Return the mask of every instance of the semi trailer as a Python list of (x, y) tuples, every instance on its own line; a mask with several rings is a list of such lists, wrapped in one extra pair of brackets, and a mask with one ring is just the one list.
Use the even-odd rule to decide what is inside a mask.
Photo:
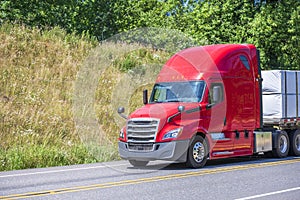
[(281, 158), (289, 155), (300, 156), (300, 71), (277, 70), (261, 71), (259, 52), (253, 44), (221, 44), (187, 48), (173, 55), (164, 65), (158, 75), (149, 98), (147, 89), (143, 91), (143, 106), (133, 112), (128, 116), (124, 115), (124, 107), (118, 107), (118, 113), (126, 119), (126, 125), (120, 130), (118, 146), (120, 157), (127, 160), (134, 166), (144, 166), (153, 160), (165, 160), (181, 162), (185, 162), (188, 167), (197, 168), (203, 167), (208, 160), (258, 154), (265, 154)]

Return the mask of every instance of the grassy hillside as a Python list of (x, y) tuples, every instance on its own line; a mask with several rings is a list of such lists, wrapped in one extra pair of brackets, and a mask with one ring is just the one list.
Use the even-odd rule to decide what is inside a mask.
[[(117, 59), (112, 66), (100, 77), (96, 93), (95, 108), (98, 120), (105, 132), (107, 138), (111, 141), (97, 150), (100, 156), (95, 157), (80, 139), (80, 133), (76, 132), (72, 111), (73, 86), (78, 71), (93, 48), (97, 46), (97, 42), (89, 37), (66, 34), (63, 30), (56, 28), (48, 30), (31, 29), (18, 25), (3, 24), (0, 28), (0, 109), (0, 171), (6, 170), (52, 166), (96, 162), (119, 159), (117, 151), (117, 139), (119, 128), (114, 121), (114, 111), (110, 105), (113, 91), (123, 73), (133, 66), (140, 64), (141, 60), (155, 60), (153, 56), (160, 52), (140, 51)], [(140, 106), (139, 89), (132, 98), (135, 102), (131, 102), (131, 106)], [(163, 60), (158, 59), (159, 64)]]

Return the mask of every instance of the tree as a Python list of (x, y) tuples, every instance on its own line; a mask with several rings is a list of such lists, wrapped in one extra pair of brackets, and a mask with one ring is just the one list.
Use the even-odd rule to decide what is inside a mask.
[(275, 3), (269, 3), (261, 7), (255, 16), (250, 29), (252, 33), (253, 37), (249, 41), (253, 42), (261, 51), (261, 55), (262, 67), (265, 69), (300, 69), (299, 49), (300, 31), (299, 32), (300, 20), (299, 16), (300, 10), (300, 2), (296, 0), (292, 0), (288, 1), (279, 1)]
[[(300, 0), (278, 1), (263, 1), (258, 4), (251, 0), (199, 0), (189, 1), (188, 5), (183, 0), (113, 0), (109, 1), (99, 0), (86, 0), (82, 1), (76, 0), (65, 1), (61, 0), (47, 0), (43, 1), (33, 0), (2, 0), (0, 3), (0, 23), (6, 21), (23, 23), (29, 26), (35, 26), (43, 28), (47, 27), (60, 26), (68, 32), (79, 34), (87, 33), (98, 38), (99, 41), (104, 40), (118, 33), (138, 28), (147, 27), (157, 27), (165, 29), (175, 29), (194, 38), (199, 45), (222, 43), (253, 43), (261, 50), (261, 61), (263, 69), (299, 69), (300, 63), (299, 53), (300, 27)], [(162, 42), (170, 38), (170, 34), (163, 34), (155, 41)], [(176, 37), (172, 38), (175, 42)]]

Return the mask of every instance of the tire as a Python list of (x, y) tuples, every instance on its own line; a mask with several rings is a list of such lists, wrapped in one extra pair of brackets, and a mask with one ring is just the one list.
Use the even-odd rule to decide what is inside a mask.
[(141, 161), (133, 160), (129, 160), (129, 162), (132, 166), (137, 167), (144, 167), (150, 162), (148, 161)]
[(295, 130), (291, 131), (289, 136), (290, 142), (290, 150), (289, 154), (295, 156), (300, 156), (300, 129)]
[(288, 135), (285, 131), (282, 131), (278, 132), (277, 136), (275, 136), (275, 142), (276, 146), (273, 149), (273, 156), (279, 158), (283, 158), (287, 156), (289, 152), (289, 148), (290, 144)]
[(204, 166), (206, 164), (208, 155), (208, 147), (207, 142), (202, 136), (196, 135), (193, 139), (188, 149), (187, 157), (186, 166), (192, 168), (200, 168)]

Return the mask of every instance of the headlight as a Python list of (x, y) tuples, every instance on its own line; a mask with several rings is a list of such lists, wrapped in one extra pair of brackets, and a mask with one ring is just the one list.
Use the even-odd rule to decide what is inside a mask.
[(124, 139), (124, 132), (123, 127), (120, 131), (119, 136), (119, 138)]
[(178, 128), (173, 130), (172, 130), (168, 132), (163, 136), (163, 140), (168, 139), (175, 138), (182, 132), (182, 128)]

